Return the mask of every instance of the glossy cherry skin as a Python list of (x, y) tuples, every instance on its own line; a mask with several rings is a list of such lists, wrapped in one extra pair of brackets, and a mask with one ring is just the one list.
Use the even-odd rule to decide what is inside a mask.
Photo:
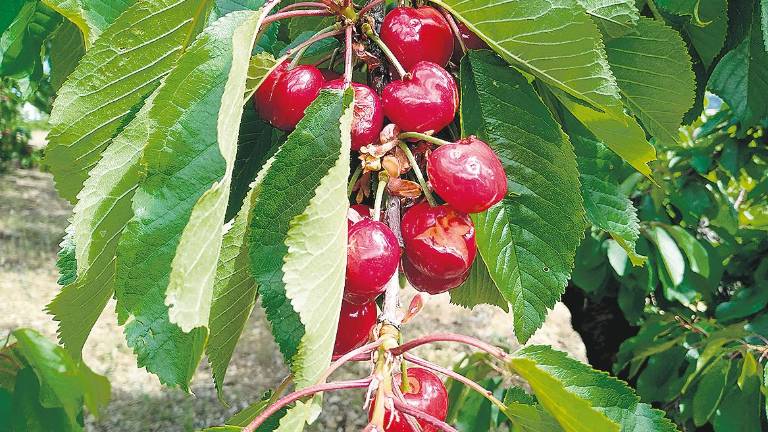
[(356, 205), (351, 205), (348, 211), (348, 215), (347, 220), (348, 224), (348, 228), (365, 218), (371, 218), (371, 208), (365, 205), (361, 204), (354, 204)]
[(448, 204), (432, 207), (425, 201), (410, 208), (404, 215), (401, 222), (401, 227), (405, 248), (405, 253), (411, 264), (422, 273), (430, 277), (438, 279), (450, 279), (457, 278), (466, 273), (472, 264), (476, 255), (475, 228), (468, 215), (453, 208)]
[(427, 161), (427, 171), (431, 185), (438, 194), (448, 203), (457, 210), (467, 213), (476, 213), (484, 211), (501, 200), (507, 194), (507, 181), (504, 169), (500, 161), (492, 149), (486, 143), (471, 135), (454, 143), (440, 146), (431, 153)]
[[(422, 368), (411, 367), (407, 370), (407, 374), (410, 390), (404, 394), (405, 403), (438, 419), (444, 421), (448, 411), (448, 395), (445, 387), (441, 380), (434, 373)], [(385, 432), (415, 432), (408, 423), (402, 413), (390, 423), (390, 412), (385, 409)], [(423, 420), (417, 420), (423, 432), (439, 432), (438, 428)], [(393, 385), (399, 385), (401, 378), (401, 374), (395, 374), (393, 378)]]
[[(362, 147), (371, 143), (378, 139), (380, 133), (383, 127), (384, 115), (382, 104), (379, 96), (371, 87), (358, 83), (351, 83), (355, 93), (354, 101), (351, 149), (357, 151)], [(335, 89), (340, 90), (344, 88), (343, 79), (331, 81), (325, 84), (324, 88)]]
[(288, 70), (288, 63), (284, 62), (272, 71), (255, 92), (254, 98), (257, 110), (262, 118), (277, 128), (288, 131), (293, 130), (304, 115), (305, 110), (316, 98), (325, 82), (322, 74), (318, 68), (310, 65), (301, 65)]
[(347, 262), (344, 297), (346, 301), (358, 304), (369, 302), (384, 291), (387, 282), (397, 270), (400, 257), (400, 248), (397, 239), (391, 229), (384, 223), (367, 218), (363, 219), (348, 228)]
[(375, 325), (377, 321), (377, 311), (375, 302), (370, 302), (360, 305), (342, 301), (340, 316), (333, 352), (334, 356), (342, 355), (362, 345), (368, 340), (371, 330)]
[(384, 114), (403, 131), (416, 132), (439, 131), (453, 121), (459, 104), (459, 95), (456, 83), (451, 74), (437, 64), (429, 62), (419, 62), (410, 70), (410, 74), (403, 79), (391, 82), (382, 90), (382, 98), (384, 109)]
[(403, 257), (401, 261), (401, 267), (408, 281), (417, 291), (424, 292), (433, 295), (439, 294), (450, 290), (459, 286), (468, 278), (470, 270), (459, 276), (445, 279), (432, 277), (423, 273), (414, 266), (407, 257)]
[(342, 78), (341, 74), (335, 71), (328, 69), (320, 69), (321, 73), (326, 81), (330, 81), (335, 80)]
[(380, 37), (407, 71), (420, 61), (429, 61), (442, 66), (446, 66), (453, 52), (454, 40), (450, 25), (444, 16), (437, 9), (427, 6), (417, 8), (405, 7), (397, 7), (387, 14), (381, 26)]
[(459, 30), (459, 35), (464, 44), (467, 49), (487, 49), (489, 48), (488, 44), (479, 37), (473, 32), (461, 21), (457, 21), (457, 26)]

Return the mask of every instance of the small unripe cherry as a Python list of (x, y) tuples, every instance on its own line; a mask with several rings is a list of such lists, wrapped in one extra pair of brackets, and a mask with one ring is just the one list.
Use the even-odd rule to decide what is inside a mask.
[(385, 115), (403, 131), (412, 132), (424, 132), (441, 130), (453, 121), (459, 106), (459, 95), (456, 83), (452, 75), (437, 64), (429, 62), (419, 62), (410, 69), (409, 75), (400, 80), (390, 82), (382, 91), (382, 99)]
[(492, 149), (486, 143), (473, 136), (452, 143), (443, 145), (432, 151), (427, 161), (427, 171), (430, 182), (435, 192), (449, 204), (458, 210), (467, 213), (476, 213), (484, 211), (501, 200), (507, 194), (507, 181), (504, 169), (500, 161)]
[(347, 260), (344, 298), (349, 302), (360, 304), (371, 301), (385, 290), (385, 286), (397, 269), (400, 257), (400, 249), (398, 241), (391, 229), (384, 223), (367, 218), (363, 219), (348, 228)]
[(336, 337), (333, 352), (334, 356), (342, 355), (364, 344), (368, 339), (372, 329), (375, 325), (377, 321), (377, 310), (375, 302), (370, 302), (360, 305), (342, 301), (341, 309)]
[[(448, 394), (442, 381), (434, 373), (422, 368), (410, 367), (406, 374), (409, 385), (409, 390), (403, 394), (406, 404), (416, 409), (426, 413), (442, 421), (446, 419), (448, 408)], [(385, 409), (384, 422), (384, 432), (415, 432), (401, 412), (397, 417), (393, 417), (389, 411)], [(423, 420), (416, 420), (424, 432), (439, 432), (438, 428)], [(401, 375), (396, 373), (393, 377), (393, 385), (401, 385)], [(369, 417), (372, 415), (373, 402), (369, 411)]]
[(458, 276), (450, 278), (438, 278), (425, 274), (415, 267), (410, 261), (406, 255), (401, 260), (401, 267), (410, 285), (418, 291), (434, 295), (446, 292), (459, 286), (468, 278), (470, 270)]
[(418, 8), (404, 7), (398, 7), (389, 12), (384, 19), (381, 26), (380, 37), (404, 68), (408, 70), (420, 61), (429, 61), (444, 67), (449, 61), (453, 51), (454, 42), (453, 35), (449, 24), (445, 17), (435, 8), (428, 6), (423, 6)]
[[(357, 151), (362, 147), (375, 141), (378, 137), (383, 127), (384, 115), (381, 100), (378, 94), (371, 88), (363, 84), (351, 82), (355, 94), (354, 101), (351, 141), (351, 149)], [(326, 83), (323, 88), (335, 89), (340, 90), (344, 88), (344, 84), (342, 79), (338, 79)]]
[(401, 222), (402, 235), (405, 246), (405, 254), (416, 269), (428, 276), (439, 279), (450, 279), (459, 277), (466, 273), (471, 266), (476, 256), (475, 230), (472, 221), (467, 214), (459, 211), (447, 204), (432, 207), (425, 201), (412, 207), (405, 212)]
[(255, 92), (254, 97), (255, 105), (261, 117), (275, 127), (287, 131), (293, 130), (304, 115), (305, 110), (317, 97), (325, 81), (319, 69), (310, 65), (297, 66), (289, 70), (289, 62), (283, 62), (269, 74)]

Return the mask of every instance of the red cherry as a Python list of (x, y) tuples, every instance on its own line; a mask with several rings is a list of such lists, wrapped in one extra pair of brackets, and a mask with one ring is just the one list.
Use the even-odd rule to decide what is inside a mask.
[(407, 257), (403, 257), (401, 261), (402, 269), (409, 283), (418, 291), (434, 295), (448, 291), (461, 285), (469, 277), (469, 270), (459, 276), (445, 279), (432, 277), (423, 273), (414, 266)]
[(380, 35), (381, 39), (394, 54), (403, 67), (408, 70), (421, 61), (429, 61), (442, 66), (446, 66), (452, 54), (454, 41), (452, 32), (449, 24), (445, 17), (437, 10), (428, 6), (423, 6), (418, 8), (398, 7), (389, 12), (382, 23)]
[(488, 44), (467, 27), (463, 22), (457, 20), (457, 26), (459, 30), (460, 36), (464, 44), (467, 49), (487, 49), (489, 48)]
[[(381, 100), (377, 93), (371, 88), (363, 84), (357, 83), (351, 83), (355, 93), (352, 129), (352, 142), (351, 149), (357, 151), (362, 147), (371, 143), (378, 139), (380, 133), (383, 127), (384, 115)], [(344, 85), (343, 80), (335, 80), (325, 84), (324, 88), (337, 89), (343, 89)]]
[(350, 227), (348, 231), (348, 241), (346, 274), (344, 298), (350, 302), (361, 304), (372, 300), (384, 291), (386, 283), (390, 279), (397, 269), (400, 257), (400, 249), (397, 239), (391, 229), (385, 223), (365, 218)]
[(371, 330), (375, 325), (377, 321), (377, 311), (375, 302), (371, 302), (360, 305), (350, 303), (342, 301), (340, 316), (333, 352), (334, 356), (342, 355), (362, 345), (368, 340)]
[(302, 118), (307, 107), (314, 101), (325, 81), (319, 69), (310, 65), (296, 66), (288, 71), (288, 63), (284, 62), (272, 71), (255, 92), (254, 100), (261, 117), (277, 128), (288, 131), (293, 130)]
[(402, 233), (407, 257), (416, 269), (428, 276), (439, 279), (450, 279), (462, 276), (470, 267), (476, 255), (476, 246), (474, 225), (467, 214), (454, 209), (448, 204), (432, 207), (426, 201), (412, 207), (404, 214), (401, 224)]
[(446, 70), (436, 64), (429, 62), (419, 62), (410, 70), (410, 74), (403, 79), (391, 82), (382, 90), (382, 98), (384, 109), (384, 114), (402, 130), (416, 132), (439, 131), (453, 121), (459, 104), (459, 94), (455, 80)]
[(427, 162), (427, 171), (431, 185), (434, 189), (445, 201), (458, 210), (467, 213), (476, 213), (484, 211), (501, 200), (507, 194), (507, 182), (504, 168), (493, 150), (485, 143), (474, 136), (470, 136), (451, 144), (442, 145), (431, 153)]
[(349, 207), (347, 215), (348, 229), (365, 218), (370, 218), (370, 208), (364, 205), (360, 204), (356, 204)]
[(320, 69), (321, 73), (323, 76), (325, 80), (329, 81), (336, 80), (342, 77), (343, 76), (339, 73), (335, 71), (328, 69)]
[[(448, 408), (448, 395), (445, 387), (440, 379), (434, 373), (422, 368), (411, 367), (406, 371), (410, 388), (404, 395), (405, 403), (442, 421), (446, 419)], [(385, 409), (385, 432), (414, 432), (413, 428), (409, 425), (403, 414), (399, 413), (398, 417), (392, 418), (389, 411)], [(439, 432), (438, 428), (423, 420), (417, 420), (423, 432)], [(393, 384), (398, 386), (401, 381), (401, 374), (395, 374), (393, 378)]]

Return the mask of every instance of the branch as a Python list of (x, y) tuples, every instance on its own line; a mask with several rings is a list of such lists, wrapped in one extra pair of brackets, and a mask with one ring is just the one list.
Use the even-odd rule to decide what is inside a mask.
[(430, 343), (439, 342), (456, 342), (461, 343), (475, 347), (490, 354), (500, 360), (506, 363), (509, 359), (509, 354), (497, 347), (475, 338), (469, 336), (451, 333), (437, 333), (431, 335), (411, 340), (392, 349), (391, 352), (394, 356), (400, 355), (416, 347)]

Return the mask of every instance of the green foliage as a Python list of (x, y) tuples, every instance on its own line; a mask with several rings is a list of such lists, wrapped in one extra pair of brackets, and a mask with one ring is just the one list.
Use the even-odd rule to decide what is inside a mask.
[(20, 111), (24, 101), (17, 84), (12, 79), (2, 78), (0, 82), (0, 174), (16, 163), (23, 168), (28, 168), (38, 165), (40, 158), (39, 151), (33, 150), (29, 144), (30, 130), (21, 117)]
[(83, 411), (85, 406), (95, 416), (110, 400), (110, 384), (106, 378), (93, 372), (83, 363), (76, 363), (63, 348), (49, 341), (36, 331), (29, 329), (18, 329), (11, 332), (4, 346), (0, 347), (0, 414), (0, 431), (13, 432), (83, 431)]

